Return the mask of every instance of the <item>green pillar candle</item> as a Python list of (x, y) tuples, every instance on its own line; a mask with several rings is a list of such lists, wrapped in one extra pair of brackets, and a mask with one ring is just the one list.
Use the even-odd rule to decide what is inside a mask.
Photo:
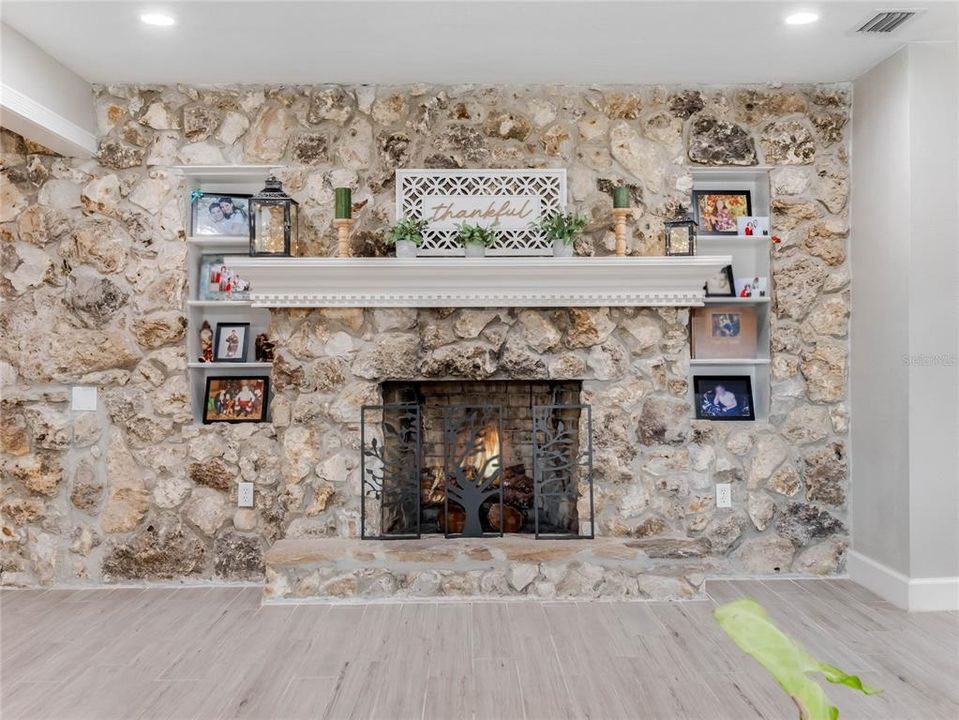
[(622, 187), (615, 187), (613, 190), (613, 208), (629, 208), (630, 204), (629, 189), (624, 186)]
[(351, 189), (343, 187), (335, 189), (335, 219), (350, 219), (352, 210)]

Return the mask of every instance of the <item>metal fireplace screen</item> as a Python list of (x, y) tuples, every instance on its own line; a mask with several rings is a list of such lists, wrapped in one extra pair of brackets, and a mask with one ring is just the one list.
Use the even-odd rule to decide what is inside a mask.
[[(525, 411), (493, 404), (449, 404), (442, 406), (442, 466), (429, 466), (429, 443), (424, 443), (424, 416), (436, 417), (416, 401), (363, 407), (361, 424), (362, 458), (361, 534), (365, 538), (391, 539), (418, 537), (424, 532), (440, 532), (449, 537), (479, 537), (521, 532), (549, 538), (593, 538), (592, 423), (590, 406), (579, 404), (528, 404)], [(526, 422), (526, 431), (504, 431), (504, 415), (509, 415), (511, 424)], [(503, 449), (521, 435), (527, 448), (521, 452), (514, 446), (508, 454)], [(527, 456), (528, 462), (513, 462)]]

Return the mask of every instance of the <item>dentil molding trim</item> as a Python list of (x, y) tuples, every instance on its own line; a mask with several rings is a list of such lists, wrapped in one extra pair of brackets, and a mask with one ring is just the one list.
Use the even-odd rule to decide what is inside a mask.
[(612, 306), (703, 306), (705, 282), (733, 261), (729, 255), (689, 257), (612, 257), (590, 258), (521, 257), (465, 258), (285, 258), (231, 257), (227, 262), (251, 283), (251, 298), (255, 307), (583, 307)]

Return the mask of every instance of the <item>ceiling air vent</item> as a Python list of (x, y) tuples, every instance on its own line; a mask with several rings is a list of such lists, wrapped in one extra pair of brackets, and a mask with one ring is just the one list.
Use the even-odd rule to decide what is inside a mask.
[(916, 14), (916, 11), (883, 11), (878, 13), (858, 28), (857, 32), (864, 33), (891, 33)]

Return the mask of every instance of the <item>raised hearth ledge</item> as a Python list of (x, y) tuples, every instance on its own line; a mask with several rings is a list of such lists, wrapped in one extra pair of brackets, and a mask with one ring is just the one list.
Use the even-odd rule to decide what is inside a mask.
[(435, 258), (280, 258), (230, 257), (230, 263), (252, 284), (251, 298), (255, 307), (549, 307), (702, 306), (706, 281), (732, 262), (731, 255), (687, 257), (631, 257), (565, 258), (543, 257)]

